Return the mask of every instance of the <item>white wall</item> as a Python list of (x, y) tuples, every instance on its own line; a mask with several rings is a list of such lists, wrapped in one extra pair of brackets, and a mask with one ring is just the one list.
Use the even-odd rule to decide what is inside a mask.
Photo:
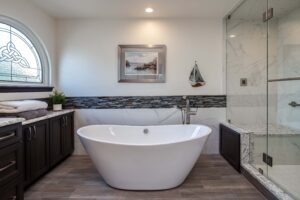
[[(17, 20), (23, 23), (35, 33), (40, 39), (44, 44), (49, 54), (51, 63), (51, 70), (52, 74), (51, 81), (52, 85), (56, 86), (56, 76), (57, 78), (56, 69), (56, 53), (55, 49), (56, 39), (56, 27), (55, 20), (46, 14), (36, 6), (28, 1), (18, 0), (0, 0), (0, 15), (8, 16)], [(48, 97), (48, 93), (23, 93), (10, 94), (0, 93), (0, 100), (32, 98)]]
[[(222, 51), (223, 37), (222, 19), (217, 20), (183, 19), (147, 20), (148, 19), (108, 20), (86, 19), (88, 20), (59, 20), (58, 25), (58, 37), (59, 71), (59, 76), (58, 80), (59, 86), (68, 96), (97, 96), (140, 95), (157, 95), (210, 94), (214, 95), (219, 94), (224, 94), (222, 59), (223, 55)], [(167, 70), (166, 83), (160, 84), (132, 84), (118, 83), (118, 44), (165, 44), (167, 47)], [(207, 84), (204, 88), (193, 88), (189, 85), (188, 78), (194, 64), (194, 60), (198, 60), (200, 70)]]
[[(217, 95), (224, 94), (223, 75), (223, 33), (222, 20), (178, 19), (149, 20), (145, 19), (107, 20), (92, 19), (78, 20), (58, 20), (58, 35), (59, 75), (58, 82), (59, 88), (65, 92), (67, 96), (138, 96), (161, 95)], [(132, 84), (118, 83), (118, 44), (165, 44), (167, 48), (167, 70), (166, 83), (158, 84)], [(85, 110), (76, 110), (75, 119), (75, 129), (92, 124), (112, 124), (145, 125), (176, 124), (181, 123), (181, 115), (179, 110), (171, 109), (110, 109), (104, 110), (89, 109)], [(198, 110), (198, 116), (192, 116), (192, 123), (208, 124), (213, 130), (204, 151), (209, 154), (218, 153), (218, 129), (219, 121), (225, 120), (225, 108), (207, 108)], [(207, 83), (205, 87), (193, 88), (189, 85), (188, 78), (196, 59), (199, 64), (200, 70)], [(85, 154), (78, 139), (76, 139), (75, 148), (75, 154)]]

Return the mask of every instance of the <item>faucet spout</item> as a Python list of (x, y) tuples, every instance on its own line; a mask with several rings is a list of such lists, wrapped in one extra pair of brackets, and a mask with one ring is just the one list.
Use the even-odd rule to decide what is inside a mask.
[(190, 104), (190, 100), (186, 98), (186, 105), (184, 109), (183, 107), (184, 115), (184, 124), (190, 124), (190, 121), (191, 115), (196, 115), (197, 113), (197, 111), (191, 111)]

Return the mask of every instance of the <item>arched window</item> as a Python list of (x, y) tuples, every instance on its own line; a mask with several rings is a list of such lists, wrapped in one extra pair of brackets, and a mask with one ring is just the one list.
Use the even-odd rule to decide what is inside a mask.
[(0, 84), (19, 85), (38, 85), (49, 86), (49, 60), (45, 48), (35, 34), (23, 24), (13, 19), (4, 16), (0, 16)]

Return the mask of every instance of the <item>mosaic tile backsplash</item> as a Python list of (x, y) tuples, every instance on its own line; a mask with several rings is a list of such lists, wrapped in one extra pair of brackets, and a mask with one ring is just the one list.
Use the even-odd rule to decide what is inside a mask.
[[(185, 106), (185, 101), (182, 96), (117, 96), (113, 97), (67, 97), (67, 102), (65, 106), (66, 108), (83, 109), (145, 109), (166, 108), (181, 107)], [(222, 95), (206, 96), (198, 95), (196, 96), (188, 96), (188, 100), (189, 98), (191, 107), (196, 108), (211, 108), (209, 107), (221, 108), (226, 107), (226, 95)]]

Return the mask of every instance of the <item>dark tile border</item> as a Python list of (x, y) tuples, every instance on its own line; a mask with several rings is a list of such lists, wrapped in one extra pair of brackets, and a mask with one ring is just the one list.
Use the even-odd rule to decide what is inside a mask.
[[(66, 108), (83, 109), (153, 109), (164, 108), (183, 107), (185, 104), (185, 100), (183, 100), (182, 96), (112, 96), (110, 97), (67, 97), (67, 102), (65, 106)], [(222, 108), (226, 107), (226, 95), (198, 95), (196, 96), (187, 96), (190, 100), (191, 107), (198, 108)]]

